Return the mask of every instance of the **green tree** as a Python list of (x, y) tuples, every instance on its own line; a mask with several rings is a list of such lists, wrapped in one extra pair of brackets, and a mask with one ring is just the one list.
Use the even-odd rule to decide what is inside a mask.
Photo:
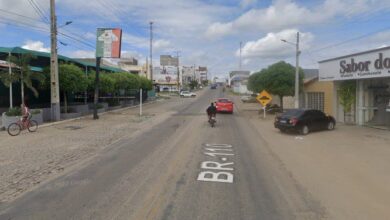
[(83, 71), (78, 67), (72, 64), (60, 64), (59, 67), (59, 82), (60, 90), (63, 94), (65, 111), (66, 114), (68, 110), (67, 95), (70, 93), (74, 93), (81, 92), (86, 90), (88, 86), (88, 80), (85, 76)]
[[(248, 84), (248, 88), (252, 91), (257, 93), (265, 90), (274, 95), (277, 95), (280, 99), (280, 105), (283, 109), (283, 97), (288, 96), (293, 96), (295, 89), (295, 67), (281, 60), (280, 62), (273, 64), (267, 68), (253, 74), (249, 77)], [(301, 68), (299, 71), (300, 76), (299, 78), (300, 84), (299, 88), (302, 88), (303, 82), (303, 71)]]
[(140, 76), (139, 75), (140, 88), (142, 88), (144, 90), (152, 90), (153, 86), (151, 80), (147, 79), (146, 77)]
[[(107, 94), (108, 93), (115, 93), (116, 90), (115, 85), (116, 81), (115, 80), (110, 73), (102, 72), (99, 75), (99, 92)], [(88, 87), (88, 91), (93, 92), (95, 89), (95, 78), (96, 74), (95, 72), (91, 72), (88, 77), (88, 82), (89, 80)]]
[(45, 76), (43, 73), (35, 72), (31, 70), (30, 61), (36, 58), (32, 54), (28, 53), (26, 54), (22, 54), (17, 57), (13, 56), (8, 56), (7, 61), (12, 64), (15, 64), (12, 68), (12, 73), (11, 75), (7, 72), (0, 73), (0, 78), (2, 82), (3, 82), (5, 86), (9, 87), (10, 83), (20, 82), (21, 86), (21, 101), (24, 105), (25, 99), (24, 86), (25, 86), (32, 91), (35, 97), (38, 97), (39, 95), (38, 89), (34, 87), (33, 83), (34, 81), (39, 84), (43, 84), (45, 80)]
[(197, 88), (199, 83), (197, 82), (199, 81), (193, 80), (191, 81), (190, 81), (189, 85), (191, 89), (193, 89)]
[(351, 112), (353, 104), (355, 103), (356, 97), (356, 82), (354, 81), (344, 81), (341, 83), (338, 93), (339, 91), (339, 97), (340, 103), (343, 107), (344, 111), (344, 117), (346, 120), (346, 115)]

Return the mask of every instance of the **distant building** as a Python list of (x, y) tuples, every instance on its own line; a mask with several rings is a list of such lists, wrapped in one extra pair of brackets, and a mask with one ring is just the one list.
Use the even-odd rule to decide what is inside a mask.
[(123, 58), (119, 60), (118, 64), (119, 68), (120, 68), (130, 73), (135, 74), (142, 76), (147, 77), (147, 66), (146, 64), (141, 66), (142, 65), (138, 65), (138, 60), (134, 58)]
[(250, 75), (250, 71), (231, 71), (229, 74), (229, 84), (233, 89), (233, 90), (235, 93), (244, 94), (250, 93), (249, 92), (247, 88), (248, 80)]
[(207, 67), (202, 67), (200, 65), (196, 71), (198, 72), (198, 77), (199, 83), (203, 83), (203, 82), (208, 80), (208, 71)]

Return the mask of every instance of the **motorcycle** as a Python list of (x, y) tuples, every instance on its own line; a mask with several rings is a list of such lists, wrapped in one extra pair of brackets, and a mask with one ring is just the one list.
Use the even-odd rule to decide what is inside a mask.
[(216, 119), (216, 117), (214, 116), (212, 116), (209, 121), (211, 127), (215, 127)]

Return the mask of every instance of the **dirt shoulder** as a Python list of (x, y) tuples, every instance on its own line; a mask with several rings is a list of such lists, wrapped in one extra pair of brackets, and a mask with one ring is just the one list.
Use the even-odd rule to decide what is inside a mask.
[(171, 104), (177, 104), (177, 100), (174, 98), (158, 102), (144, 106), (144, 117), (139, 117), (138, 112), (138, 108), (128, 109), (113, 112), (109, 112), (101, 115), (99, 120), (92, 120), (92, 116), (80, 119), (42, 127), (35, 133), (30, 133), (23, 131), (18, 137), (11, 137), (5, 132), (0, 132), (0, 202), (7, 202), (12, 200), (23, 193), (35, 187), (42, 182), (61, 174), (76, 166), (83, 161), (94, 156), (100, 151), (110, 146), (111, 144), (124, 137), (128, 137), (144, 131), (156, 124), (161, 122), (174, 113), (171, 110)]
[(234, 97), (237, 108), (241, 114), (250, 119), (249, 121), (258, 131), (261, 136), (267, 143), (266, 147), (276, 159), (281, 161), (299, 183), (326, 207), (331, 219), (389, 219), (390, 213), (388, 206), (390, 202), (390, 175), (388, 175), (390, 168), (390, 135), (388, 131), (356, 126), (337, 125), (334, 131), (313, 132), (306, 136), (300, 136), (296, 134), (285, 134), (274, 128), (273, 123), (274, 116), (270, 115), (265, 120), (256, 112), (257, 104), (243, 104), (238, 97)]

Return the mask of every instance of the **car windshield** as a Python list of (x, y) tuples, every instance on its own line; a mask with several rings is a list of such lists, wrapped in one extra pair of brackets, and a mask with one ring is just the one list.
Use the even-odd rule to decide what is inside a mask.
[(292, 109), (282, 114), (284, 115), (281, 116), (289, 117), (293, 117), (291, 116), (297, 117), (301, 116), (305, 111), (301, 109)]

